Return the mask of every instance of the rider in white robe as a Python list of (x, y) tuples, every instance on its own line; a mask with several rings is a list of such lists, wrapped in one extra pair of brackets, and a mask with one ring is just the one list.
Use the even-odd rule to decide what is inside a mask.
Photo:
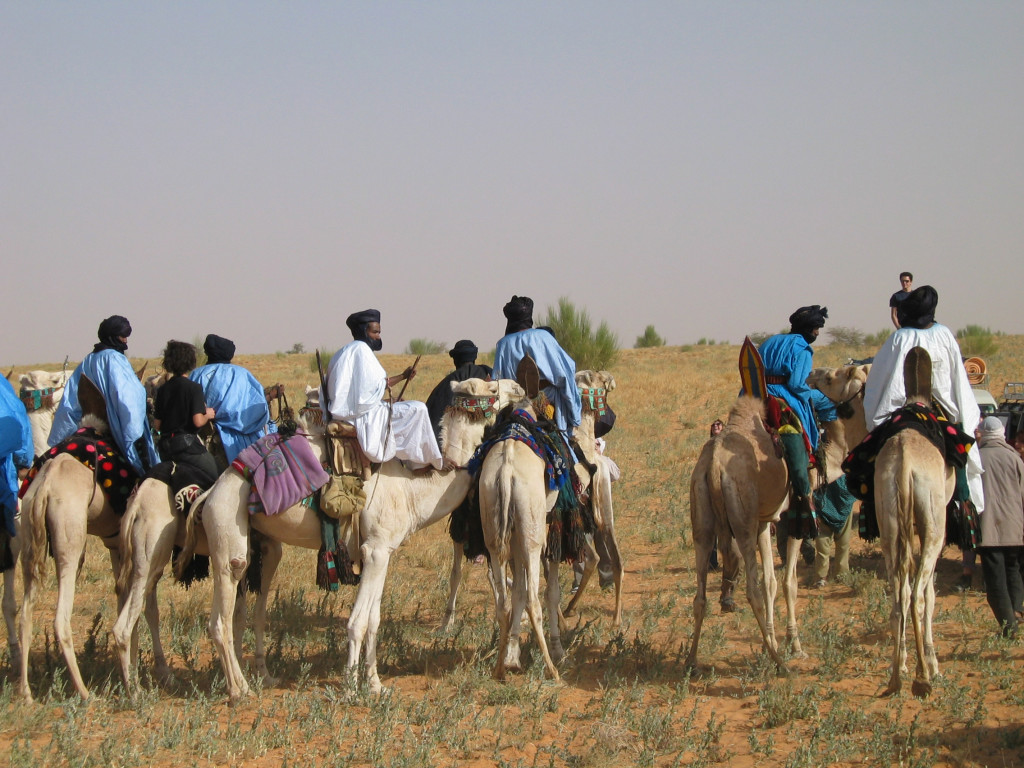
[[(424, 402), (412, 401), (389, 403), (386, 399), (389, 385), (414, 377), (415, 371), (410, 368), (390, 380), (374, 354), (380, 347), (379, 311), (369, 310), (349, 316), (346, 322), (352, 331), (354, 340), (337, 352), (329, 361), (327, 373), (327, 399), (321, 394), (321, 404), (328, 418), (349, 423), (355, 427), (359, 444), (366, 455), (372, 462), (383, 462), (395, 457), (411, 462), (418, 467), (431, 466), (439, 470), (442, 466), (442, 459)], [(323, 405), (329, 401), (329, 410)]]
[[(865, 390), (864, 404), (867, 426), (870, 431), (884, 422), (893, 411), (903, 406), (906, 401), (903, 373), (904, 358), (911, 349), (918, 346), (928, 351), (932, 364), (932, 396), (944, 409), (952, 422), (960, 424), (964, 432), (973, 436), (980, 421), (980, 411), (962, 362), (961, 351), (954, 335), (948, 327), (933, 321), (937, 294), (931, 286), (921, 286), (898, 306), (901, 327), (888, 338), (874, 358)], [(980, 453), (976, 446), (968, 452), (967, 477), (971, 500), (980, 514), (984, 507), (984, 498), (981, 480), (982, 468)]]

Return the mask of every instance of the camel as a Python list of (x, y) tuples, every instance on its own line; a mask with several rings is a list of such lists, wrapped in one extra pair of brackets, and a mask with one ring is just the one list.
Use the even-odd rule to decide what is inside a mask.
[[(786, 672), (787, 668), (779, 652), (774, 629), (774, 602), (777, 586), (774, 570), (769, 522), (777, 522), (788, 501), (788, 471), (782, 458), (776, 454), (771, 437), (763, 425), (765, 403), (752, 397), (740, 397), (733, 406), (723, 431), (704, 445), (693, 471), (690, 492), (690, 506), (697, 571), (697, 590), (694, 600), (694, 631), (685, 665), (687, 669), (695, 669), (697, 650), (706, 607), (706, 586), (711, 552), (717, 539), (723, 559), (723, 574), (738, 573), (737, 561), (741, 556), (745, 567), (747, 595), (760, 629), (765, 649), (781, 671)], [(800, 541), (791, 537), (787, 542), (786, 579), (792, 581), (785, 590), (788, 615), (788, 639), (794, 654), (801, 654), (795, 615), (795, 570)], [(757, 552), (761, 555), (760, 571), (757, 562)]]
[[(545, 639), (539, 592), (539, 581), (542, 568), (546, 571), (549, 616), (558, 611), (559, 591), (557, 576), (558, 561), (544, 561), (542, 555), (547, 539), (547, 513), (554, 505), (556, 492), (549, 493), (546, 486), (544, 461), (526, 444), (518, 440), (507, 439), (497, 442), (488, 452), (480, 470), (479, 485), (480, 510), (485, 542), (489, 553), (490, 579), (494, 595), (499, 631), (499, 643), (494, 678), (503, 681), (506, 667), (519, 668), (518, 638), (518, 621), (525, 605), (547, 670), (554, 680), (560, 680), (553, 659), (563, 656), (557, 621), (552, 621), (552, 654)], [(511, 606), (508, 599), (505, 570), (511, 563), (513, 576)], [(535, 415), (530, 400), (522, 400), (516, 407)]]
[[(316, 512), (301, 503), (275, 515), (249, 514), (247, 507), (250, 486), (237, 471), (227, 470), (215, 483), (202, 503), (193, 504), (188, 520), (182, 560), (187, 560), (196, 549), (196, 518), (200, 513), (210, 552), (214, 602), (208, 627), (224, 668), (229, 699), (234, 702), (249, 694), (250, 689), (239, 664), (234, 638), (243, 630), (238, 612), (231, 623), (228, 619), (235, 610), (237, 585), (248, 567), (249, 530), (258, 531), (270, 549), (264, 552), (261, 598), (254, 617), (257, 663), (265, 676), (263, 635), (266, 621), (265, 600), (280, 560), (281, 543), (315, 549), (321, 545), (320, 523)], [(361, 578), (348, 625), (348, 676), (355, 677), (365, 644), (364, 675), (369, 691), (378, 694), (382, 689), (376, 662), (376, 646), (380, 615), (380, 605), (392, 553), (415, 532), (444, 518), (464, 499), (470, 484), (469, 474), (464, 468), (425, 472), (413, 472), (396, 459), (384, 463), (363, 487), (368, 500), (360, 516), (361, 544)], [(300, 414), (299, 423), (319, 456), (323, 450), (323, 427), (307, 422)], [(445, 457), (460, 468), (465, 466), (475, 445), (460, 449), (449, 447)]]
[(34, 455), (38, 457), (49, 449), (48, 439), (54, 415), (62, 397), (68, 376), (67, 371), (51, 372), (36, 370), (21, 375), (19, 380), (20, 386), (20, 397), (25, 404), (32, 430)]
[[(594, 435), (595, 413), (592, 402), (584, 397), (581, 424), (576, 430), (575, 435), (588, 461), (598, 468), (591, 487), (595, 519), (602, 542), (612, 561), (616, 593), (613, 626), (620, 627), (622, 614), (622, 585), (623, 567), (615, 535), (609, 460), (598, 452)], [(494, 395), (499, 397), (499, 409), (510, 402), (510, 398), (521, 397), (524, 393), (517, 383), (508, 380), (488, 383), (478, 378), (452, 384), (453, 392), (462, 397), (476, 398)], [(484, 426), (493, 422), (493, 418), (486, 420), (473, 418), (462, 409), (455, 407), (448, 416), (445, 443), (451, 441), (474, 445), (481, 443)], [(598, 554), (593, 541), (588, 537), (586, 545), (586, 566), (578, 590), (564, 610), (549, 614), (554, 619), (557, 615), (559, 631), (565, 631), (564, 617), (573, 615), (598, 563)], [(462, 577), (463, 544), (456, 542), (449, 585), (449, 596), (440, 632), (449, 632), (454, 625), (456, 600)], [(576, 376), (577, 382), (583, 390), (601, 388), (610, 391), (616, 387), (613, 376), (608, 371), (579, 371)], [(581, 471), (581, 477), (585, 478), (590, 474)]]
[(843, 410), (838, 419), (824, 424), (824, 450), (826, 473), (825, 482), (833, 482), (842, 474), (841, 465), (850, 449), (859, 444), (867, 434), (863, 400), (864, 387), (871, 368), (870, 364), (844, 366), (836, 368), (819, 368), (812, 370), (807, 379), (808, 386), (819, 390)]
[[(70, 455), (59, 454), (43, 466), (22, 500), (22, 559), (24, 590), (20, 632), (21, 656), (20, 694), (29, 702), (33, 699), (28, 683), (28, 654), (31, 643), (33, 606), (38, 585), (45, 572), (48, 534), (56, 567), (58, 582), (57, 608), (54, 623), (55, 637), (62, 650), (74, 685), (81, 698), (88, 699), (89, 695), (77, 665), (70, 623), (77, 573), (83, 558), (87, 535), (96, 535), (102, 539), (109, 552), (115, 577), (119, 567), (119, 535), (121, 521), (95, 479), (92, 471)], [(146, 604), (146, 615), (154, 641), (154, 655), (158, 668), (167, 666), (159, 642), (157, 603), (150, 594)], [(105, 425), (87, 416), (83, 423), (93, 425), (100, 431)]]
[[(917, 652), (917, 664), (912, 689), (914, 696), (927, 696), (932, 690), (931, 678), (940, 674), (932, 633), (935, 597), (934, 570), (944, 542), (946, 506), (955, 489), (955, 471), (945, 464), (944, 456), (925, 436), (913, 429), (904, 429), (889, 438), (882, 447), (875, 461), (874, 497), (881, 544), (892, 593), (890, 623), (893, 639), (893, 658), (890, 679), (883, 696), (897, 693), (901, 688), (901, 672), (906, 669), (906, 620), (909, 612), (912, 616)], [(908, 401), (928, 405), (931, 399), (931, 361), (926, 350), (915, 346), (904, 360), (904, 378)], [(920, 553), (915, 567), (913, 548), (915, 533), (919, 541)]]

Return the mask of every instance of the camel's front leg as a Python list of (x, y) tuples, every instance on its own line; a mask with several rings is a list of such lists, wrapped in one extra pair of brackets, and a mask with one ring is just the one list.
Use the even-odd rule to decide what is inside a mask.
[[(762, 634), (765, 648), (782, 673), (789, 672), (778, 651), (778, 646), (774, 631), (774, 624), (770, 623), (769, 614), (771, 603), (768, 598), (769, 594), (774, 594), (776, 584), (773, 567), (771, 534), (766, 524), (761, 524), (757, 540), (757, 547), (751, 546), (753, 542), (746, 544), (739, 542), (745, 565), (747, 580), (747, 595)], [(770, 586), (765, 586), (765, 577), (759, 570), (756, 551), (760, 551), (762, 567), (767, 562), (765, 570)]]
[[(255, 660), (256, 669), (266, 687), (278, 685), (279, 679), (271, 676), (266, 665), (265, 633), (267, 621), (267, 603), (275, 575), (283, 555), (283, 547), (281, 542), (264, 537), (260, 537), (262, 563), (261, 590), (257, 597), (254, 618)], [(243, 630), (236, 628), (236, 633), (240, 635)]]
[[(775, 614), (774, 607), (777, 594), (778, 583), (775, 575), (774, 562), (772, 551), (771, 530), (767, 523), (760, 523), (756, 543), (756, 548), (760, 555), (760, 575), (763, 593), (764, 626), (773, 649), (778, 650), (774, 618)], [(751, 585), (748, 578), (748, 594)]]
[(20, 621), (20, 643), (22, 650), (19, 665), (20, 670), (19, 683), (19, 693), (26, 703), (31, 703), (33, 698), (28, 681), (28, 665), (33, 627), (33, 611), (38, 585), (31, 566), (31, 547), (23, 553), (22, 565), (23, 575), (23, 600)]
[(585, 540), (584, 555), (584, 569), (579, 583), (573, 596), (564, 610), (564, 616), (575, 616), (577, 603), (585, 591), (593, 575), (597, 568), (599, 557), (592, 536), (588, 535)]
[(462, 578), (463, 561), (465, 557), (464, 548), (462, 542), (453, 542), (453, 561), (449, 581), (449, 594), (445, 614), (438, 632), (444, 634), (450, 632), (454, 624), (456, 601)]
[(801, 540), (790, 536), (787, 541), (786, 558), (783, 587), (787, 611), (787, 642), (793, 656), (797, 658), (806, 658), (807, 654), (803, 652), (799, 638), (797, 618), (797, 561), (800, 554)]
[(236, 606), (236, 596), (238, 585), (244, 574), (247, 567), (245, 547), (225, 562), (211, 551), (211, 577), (213, 581), (213, 595), (209, 628), (210, 635), (220, 657), (224, 671), (227, 691), (231, 702), (236, 702), (249, 694), (250, 689), (244, 675), (235, 649), (233, 616)]
[(359, 587), (348, 624), (348, 636), (349, 652), (347, 670), (354, 680), (360, 654), (364, 642), (366, 656), (365, 667), (367, 684), (371, 693), (379, 693), (382, 689), (377, 669), (376, 640), (380, 617), (380, 606), (392, 549), (386, 545), (364, 544), (362, 548), (363, 566)]

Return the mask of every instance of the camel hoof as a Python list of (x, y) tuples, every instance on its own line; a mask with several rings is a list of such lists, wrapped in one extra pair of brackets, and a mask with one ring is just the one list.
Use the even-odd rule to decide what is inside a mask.
[(722, 613), (732, 613), (737, 611), (737, 607), (735, 601), (731, 599), (721, 601), (720, 605)]
[(809, 655), (801, 649), (797, 648), (792, 650), (791, 653), (792, 658), (798, 660), (805, 660), (809, 658)]
[(281, 678), (268, 675), (260, 677), (264, 688), (270, 688), (278, 686), (281, 682)]
[(912, 692), (915, 697), (922, 698), (928, 697), (932, 692), (932, 685), (930, 682), (921, 680), (914, 680), (912, 684)]

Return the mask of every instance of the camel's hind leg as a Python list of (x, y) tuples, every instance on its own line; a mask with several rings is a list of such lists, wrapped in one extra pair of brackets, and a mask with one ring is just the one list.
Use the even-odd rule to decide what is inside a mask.
[(799, 637), (797, 617), (797, 562), (800, 555), (802, 540), (794, 537), (787, 537), (786, 558), (783, 583), (783, 589), (787, 610), (787, 643), (793, 656), (797, 658), (806, 658), (807, 654), (803, 652)]
[[(89, 692), (81, 675), (74, 647), (71, 622), (75, 594), (78, 565), (84, 555), (86, 539), (86, 533), (84, 525), (79, 532), (74, 525), (67, 525), (64, 530), (67, 538), (58, 537), (54, 539), (54, 558), (56, 565), (58, 584), (58, 591), (54, 622), (55, 639), (59, 645), (68, 667), (70, 677), (81, 698), (85, 700), (89, 699)], [(110, 550), (112, 564), (116, 577), (117, 565), (115, 551)]]
[(774, 626), (771, 622), (769, 595), (774, 595), (775, 587), (775, 579), (773, 568), (771, 535), (767, 525), (762, 523), (758, 534), (756, 551), (760, 552), (762, 565), (767, 563), (765, 570), (767, 580), (763, 577), (758, 567), (757, 556), (752, 542), (746, 546), (740, 541), (740, 550), (743, 555), (747, 580), (747, 596), (760, 628), (765, 648), (782, 673), (789, 672), (778, 651), (778, 646), (774, 631)]
[(20, 643), (22, 650), (19, 666), (19, 693), (26, 702), (32, 702), (33, 698), (28, 681), (28, 664), (33, 628), (33, 610), (39, 584), (31, 564), (31, 551), (25, 551), (23, 555), (22, 563), (23, 571), (23, 597), (20, 621)]
[(21, 538), (17, 534), (20, 524), (20, 515), (15, 515), (15, 522), (16, 536), (8, 538), (13, 564), (11, 568), (3, 572), (4, 584), (2, 607), (7, 632), (9, 653), (11, 669), (20, 669), (21, 663), (21, 648), (17, 619), (17, 607), (15, 591), (16, 581), (15, 577), (16, 567), (20, 556), (21, 544)]
[(542, 568), (545, 572), (546, 584), (546, 598), (549, 621), (549, 632), (548, 645), (550, 656), (555, 664), (559, 663), (564, 658), (564, 649), (561, 642), (561, 625), (564, 621), (560, 607), (561, 590), (558, 578), (559, 563), (552, 561), (542, 561)]
[(571, 598), (564, 610), (564, 616), (572, 616), (576, 614), (577, 609), (577, 605), (592, 578), (593, 575), (597, 568), (599, 557), (593, 537), (588, 535), (586, 538), (584, 548), (584, 566), (580, 581), (576, 588), (575, 594)]
[[(255, 665), (265, 687), (278, 685), (279, 679), (271, 676), (266, 665), (265, 631), (267, 622), (267, 603), (274, 577), (283, 555), (283, 547), (281, 543), (265, 537), (260, 537), (262, 564), (261, 591), (257, 597), (253, 624), (255, 644)], [(236, 613), (236, 639), (244, 629), (244, 613), (242, 617), (242, 627), (238, 627)]]
[[(559, 674), (552, 660), (545, 637), (542, 606), (539, 595), (541, 560), (539, 548), (535, 553), (529, 553), (523, 558), (527, 561), (525, 567), (525, 590), (514, 585), (514, 591), (513, 614), (517, 613), (520, 601), (525, 597), (525, 605), (536, 639), (547, 669), (553, 680), (559, 681)], [(557, 572), (553, 575), (557, 580)]]
[[(915, 677), (912, 687), (913, 695), (921, 697), (929, 695), (932, 689), (931, 679), (940, 673), (932, 633), (932, 623), (934, 611), (934, 570), (942, 547), (943, 539), (939, 514), (926, 515), (919, 519), (921, 550), (913, 591), (912, 604), (918, 658)], [(942, 510), (941, 498), (932, 498), (932, 508)]]
[(496, 555), (492, 555), (490, 562), (490, 568), (489, 575), (495, 602), (495, 612), (499, 628), (499, 635), (497, 653), (497, 660), (493, 676), (498, 681), (504, 680), (507, 667), (506, 660), (510, 637), (511, 611), (505, 578), (505, 565)]

